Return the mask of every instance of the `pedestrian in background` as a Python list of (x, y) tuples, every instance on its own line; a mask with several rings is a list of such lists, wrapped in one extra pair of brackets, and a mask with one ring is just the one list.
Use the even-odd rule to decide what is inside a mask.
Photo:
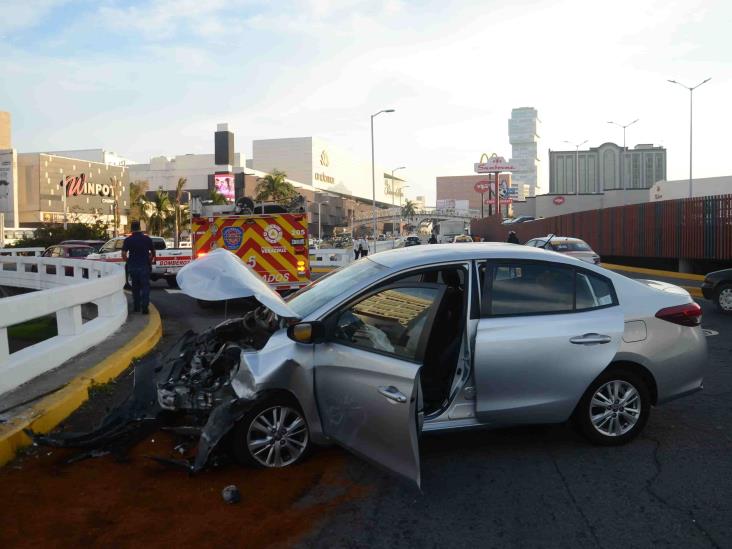
[(354, 261), (355, 260), (359, 259), (361, 251), (362, 245), (362, 240), (359, 238), (354, 238), (353, 241)]
[(508, 237), (507, 242), (510, 243), (516, 244), (520, 244), (520, 242), (515, 232), (516, 231), (510, 231)]
[(148, 315), (151, 265), (154, 263), (156, 255), (152, 239), (141, 231), (139, 221), (132, 221), (131, 226), (132, 234), (124, 240), (122, 251), (122, 258), (126, 263), (125, 267), (130, 279), (133, 298), (133, 311)]
[(430, 237), (428, 240), (428, 244), (435, 244), (438, 242), (434, 233), (431, 233)]
[(368, 255), (369, 251), (369, 243), (367, 239), (362, 237), (361, 242), (361, 257), (365, 257)]

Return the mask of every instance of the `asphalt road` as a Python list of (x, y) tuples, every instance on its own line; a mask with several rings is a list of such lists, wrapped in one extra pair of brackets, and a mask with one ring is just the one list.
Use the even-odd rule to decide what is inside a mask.
[[(732, 317), (721, 316), (708, 302), (700, 301), (704, 311), (703, 326), (719, 334), (709, 336), (710, 358), (704, 391), (653, 410), (643, 435), (633, 443), (619, 448), (593, 448), (566, 426), (541, 427), (436, 435), (421, 439), (422, 493), (354, 457), (346, 457), (346, 470), (351, 480), (368, 488), (367, 495), (336, 507), (321, 519), (300, 543), (306, 547), (454, 547), (470, 545), (482, 547), (732, 547)], [(236, 313), (236, 308), (202, 310), (186, 295), (166, 289), (161, 282), (154, 284), (152, 299), (164, 318), (165, 344), (187, 329), (200, 330)]]

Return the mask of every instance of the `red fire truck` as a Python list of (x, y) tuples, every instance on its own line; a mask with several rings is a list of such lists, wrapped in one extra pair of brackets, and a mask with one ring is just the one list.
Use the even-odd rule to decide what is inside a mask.
[(210, 216), (193, 217), (192, 229), (193, 260), (217, 248), (223, 248), (236, 254), (268, 283), (271, 287), (282, 293), (289, 293), (310, 283), (310, 272), (308, 248), (308, 222), (306, 213), (278, 213), (274, 214), (231, 215), (227, 214)]

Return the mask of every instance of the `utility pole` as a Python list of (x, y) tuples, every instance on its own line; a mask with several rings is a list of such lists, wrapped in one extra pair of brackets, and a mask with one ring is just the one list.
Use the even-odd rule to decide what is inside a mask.
[(375, 164), (374, 141), (374, 118), (382, 113), (393, 113), (395, 109), (385, 109), (379, 111), (376, 113), (371, 115), (371, 153), (372, 167), (372, 203), (373, 225), (374, 253), (376, 252), (377, 222), (375, 195)]
[(690, 87), (674, 80), (668, 80), (668, 82), (676, 84), (686, 89), (690, 92), (689, 101), (690, 99), (690, 109), (689, 132), (690, 136), (689, 149), (689, 197), (693, 197), (693, 172), (692, 168), (693, 158), (693, 91), (711, 79), (711, 76), (695, 86)]

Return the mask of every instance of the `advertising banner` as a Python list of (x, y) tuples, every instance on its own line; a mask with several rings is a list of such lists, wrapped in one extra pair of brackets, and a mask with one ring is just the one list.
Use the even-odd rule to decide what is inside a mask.
[(214, 190), (225, 197), (229, 203), (235, 201), (235, 178), (233, 173), (218, 173), (214, 175)]
[(5, 226), (10, 227), (18, 226), (19, 221), (18, 216), (18, 197), (16, 193), (16, 154), (14, 150), (8, 150), (0, 153), (0, 212), (5, 213)]

